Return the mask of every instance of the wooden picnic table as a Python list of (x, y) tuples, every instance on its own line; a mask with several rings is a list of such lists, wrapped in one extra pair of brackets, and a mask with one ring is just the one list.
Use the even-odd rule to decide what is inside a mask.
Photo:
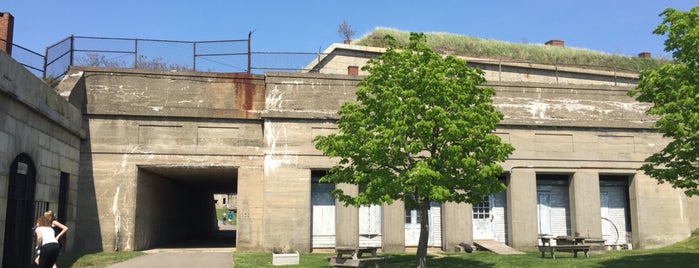
[[(553, 259), (555, 259), (555, 252), (558, 251), (559, 252), (564, 251), (569, 252), (573, 252), (574, 257), (577, 257), (577, 253), (580, 251), (584, 252), (585, 256), (589, 257), (588, 252), (590, 248), (590, 245), (584, 245), (585, 237), (558, 236), (554, 238), (546, 237), (540, 237), (543, 244), (537, 247), (541, 253), (541, 257), (543, 258), (546, 252), (550, 252)], [(556, 245), (551, 245), (551, 239), (556, 240)]]
[(334, 267), (359, 267), (363, 264), (373, 263), (376, 267), (380, 267), (380, 263), (383, 261), (384, 257), (378, 257), (377, 254), (379, 247), (335, 247), (336, 257), (329, 257), (329, 264)]
[(542, 241), (542, 245), (547, 246), (545, 245), (550, 245), (551, 240), (555, 240), (556, 241), (556, 245), (584, 245), (585, 243), (585, 237), (579, 237), (563, 236), (559, 236), (557, 237), (540, 237), (541, 241)]

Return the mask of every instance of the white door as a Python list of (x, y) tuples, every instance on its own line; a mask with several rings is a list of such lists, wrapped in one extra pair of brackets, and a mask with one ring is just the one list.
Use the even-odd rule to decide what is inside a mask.
[(376, 247), (381, 246), (381, 205), (372, 205), (368, 206), (359, 206), (359, 246)]
[(420, 224), (419, 213), (415, 209), (411, 210), (405, 210), (405, 246), (417, 246), (419, 241), (420, 228)]
[(494, 230), (493, 226), (494, 222), (494, 215), (492, 214), (493, 210), (493, 200), (492, 196), (485, 196), (482, 203), (472, 205), (473, 232), (473, 240), (490, 240), (494, 239)]
[(537, 204), (538, 224), (538, 228), (539, 234), (546, 235), (552, 235), (551, 224), (551, 205), (550, 203), (551, 193), (547, 191), (537, 191)]
[(312, 248), (333, 247), (335, 246), (335, 199), (330, 194), (334, 187), (334, 185), (330, 183), (312, 183), (311, 187), (312, 219)]
[(602, 225), (602, 238), (605, 239), (605, 244), (612, 245), (627, 244), (627, 207), (625, 191), (628, 191), (625, 186), (615, 186), (600, 186), (600, 196)]
[[(420, 224), (422, 220), (417, 210), (405, 210), (405, 246), (418, 246), (420, 233)], [(428, 211), (428, 220), (428, 246), (435, 246), (437, 242), (441, 245), (441, 236), (436, 238), (435, 232), (441, 232), (441, 226), (437, 226), (441, 222), (437, 222), (436, 218), (440, 217), (440, 208), (438, 203), (432, 202), (431, 207)]]

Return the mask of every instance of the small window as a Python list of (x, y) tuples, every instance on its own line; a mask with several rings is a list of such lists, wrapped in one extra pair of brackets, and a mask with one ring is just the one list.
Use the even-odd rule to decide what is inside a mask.
[(473, 219), (489, 219), (490, 217), (490, 201), (489, 196), (484, 196), (483, 198), (483, 202), (473, 205), (472, 209), (473, 211)]

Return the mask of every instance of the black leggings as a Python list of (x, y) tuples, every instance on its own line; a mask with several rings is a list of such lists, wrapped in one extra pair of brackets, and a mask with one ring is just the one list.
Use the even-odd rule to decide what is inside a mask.
[(59, 252), (60, 247), (59, 243), (49, 243), (42, 246), (39, 261), (39, 267), (42, 268), (50, 268), (56, 263)]

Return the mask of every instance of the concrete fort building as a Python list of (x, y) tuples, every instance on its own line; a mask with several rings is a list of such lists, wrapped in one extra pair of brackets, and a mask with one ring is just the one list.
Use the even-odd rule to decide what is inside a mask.
[[(581, 67), (515, 63), (469, 58), (468, 64), (484, 69), (489, 86), (496, 88), (495, 106), (506, 115), (495, 132), (517, 149), (505, 163), (501, 180), (508, 186), (505, 192), (493, 194), (480, 204), (432, 204), (429, 219), (418, 219), (415, 211), (407, 210), (401, 202), (356, 208), (344, 206), (328, 195), (336, 187), (351, 192), (359, 191), (358, 186), (325, 184), (318, 181), (336, 162), (313, 148), (313, 137), (336, 132), (337, 111), (342, 103), (355, 100), (356, 85), (362, 78), (361, 66), (383, 51), (379, 48), (334, 43), (321, 58), (308, 67), (312, 72), (241, 74), (84, 67), (71, 67), (54, 92), (5, 53), (0, 53), (0, 222), (3, 259), (20, 258), (11, 241), (18, 238), (18, 224), (46, 208), (57, 211), (71, 229), (66, 242), (67, 250), (83, 251), (146, 250), (217, 231), (214, 193), (235, 195), (236, 219), (236, 246), (238, 250), (268, 250), (286, 248), (306, 252), (338, 246), (378, 246), (388, 252), (399, 252), (417, 246), (420, 220), (430, 221), (429, 247), (452, 251), (460, 243), (491, 239), (522, 250), (538, 245), (538, 235), (575, 235), (603, 239), (608, 245), (630, 245), (634, 248), (654, 248), (687, 238), (699, 225), (699, 198), (687, 198), (682, 191), (658, 183), (638, 170), (645, 158), (669, 142), (651, 128), (653, 120), (643, 113), (649, 107), (625, 95), (637, 83), (638, 73), (597, 70)], [(20, 192), (19, 182), (36, 187), (34, 193)], [(32, 215), (18, 211), (31, 207)]]

